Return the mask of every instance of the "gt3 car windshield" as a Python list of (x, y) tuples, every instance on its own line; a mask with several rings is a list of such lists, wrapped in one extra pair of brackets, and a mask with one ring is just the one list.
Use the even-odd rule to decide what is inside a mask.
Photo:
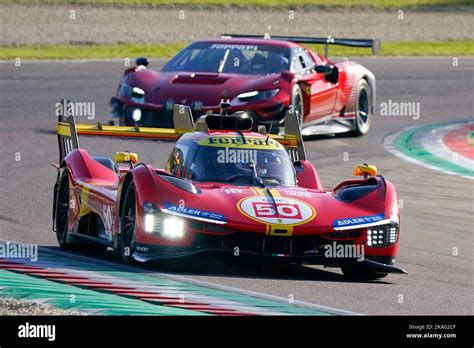
[(213, 72), (237, 74), (266, 75), (271, 74), (277, 74), (290, 69), (290, 52), (288, 48), (275, 46), (234, 44), (213, 43), (195, 43), (184, 49), (173, 58), (164, 66), (163, 71), (178, 72), (184, 71), (191, 72)]
[(295, 185), (295, 173), (294, 168), (285, 150), (273, 150), (238, 149), (226, 147), (213, 147), (201, 146), (197, 151), (194, 161), (190, 165), (189, 169), (191, 178), (197, 181), (204, 182), (227, 182), (237, 185), (253, 185), (261, 184), (270, 186), (275, 185), (286, 185), (291, 186)]

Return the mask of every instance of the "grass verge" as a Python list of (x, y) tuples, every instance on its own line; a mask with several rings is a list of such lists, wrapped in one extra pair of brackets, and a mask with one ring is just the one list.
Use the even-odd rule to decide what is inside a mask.
[[(155, 57), (170, 58), (186, 45), (178, 42), (171, 44), (132, 44), (77, 46), (63, 45), (33, 46), (5, 47), (0, 47), (0, 60), (12, 60), (18, 58), (23, 60), (40, 59), (95, 59), (118, 58), (134, 58), (138, 56)], [(430, 42), (383, 42), (381, 48), (379, 56), (474, 56), (474, 40), (472, 41), (452, 41)], [(330, 46), (329, 53), (329, 57), (371, 56), (371, 49), (336, 46)], [(309, 45), (307, 46), (319, 52), (323, 53), (325, 48), (321, 45)]]

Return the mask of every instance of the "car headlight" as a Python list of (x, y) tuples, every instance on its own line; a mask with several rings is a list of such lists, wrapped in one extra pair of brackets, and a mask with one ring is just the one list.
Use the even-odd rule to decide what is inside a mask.
[(132, 114), (132, 118), (135, 122), (139, 122), (140, 121), (142, 117), (142, 113), (140, 109), (136, 108), (138, 109), (134, 109)]
[(147, 232), (151, 233), (154, 231), (155, 223), (155, 215), (150, 213), (144, 215), (144, 230)]
[(260, 91), (252, 91), (239, 94), (237, 97), (240, 101), (248, 101), (253, 100), (251, 101), (260, 100), (264, 100), (269, 99), (277, 95), (280, 89), (277, 88), (275, 89)]
[(399, 225), (394, 223), (387, 224), (378, 226), (370, 227), (367, 230), (367, 236), (366, 238), (367, 246), (372, 247), (386, 247), (394, 245), (398, 241), (399, 229)]
[(185, 228), (184, 219), (176, 216), (170, 215), (163, 213), (157, 208), (155, 204), (151, 203), (145, 203), (143, 206), (143, 221), (144, 231), (148, 233), (160, 234), (164, 237), (171, 239), (179, 239), (185, 236)]
[(162, 234), (166, 237), (173, 239), (183, 238), (184, 234), (184, 221), (180, 218), (174, 216), (170, 216), (163, 219), (163, 223)]

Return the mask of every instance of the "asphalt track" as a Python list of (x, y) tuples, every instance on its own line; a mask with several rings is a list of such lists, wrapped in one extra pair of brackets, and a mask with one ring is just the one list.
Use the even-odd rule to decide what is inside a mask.
[[(389, 153), (383, 145), (384, 138), (391, 133), (410, 126), (473, 119), (474, 60), (468, 57), (459, 58), (458, 67), (453, 66), (453, 57), (438, 58), (376, 58), (356, 59), (375, 73), (378, 85), (377, 105), (390, 100), (397, 102), (420, 102), (420, 118), (409, 116), (375, 116), (370, 134), (360, 138), (340, 137), (324, 137), (306, 141), (306, 148), (310, 159), (316, 166), (327, 189), (333, 187), (340, 181), (351, 176), (352, 166), (357, 163), (367, 162), (377, 165), (379, 172), (395, 184), (402, 202), (401, 241), (396, 264), (407, 270), (408, 275), (390, 275), (381, 282), (355, 282), (345, 280), (338, 269), (312, 268), (291, 266), (265, 269), (237, 261), (231, 264), (218, 261), (185, 261), (155, 267), (156, 271), (178, 275), (182, 277), (287, 298), (366, 314), (474, 314), (473, 281), (474, 182), (467, 178), (443, 173), (406, 161)], [(96, 120), (106, 121), (109, 109), (107, 103), (114, 91), (124, 67), (121, 60), (105, 62), (24, 62), (18, 68), (11, 62), (0, 62), (0, 239), (56, 247), (56, 240), (51, 228), (52, 189), (56, 173), (49, 163), (57, 161), (58, 153), (55, 134), (54, 104), (62, 98), (96, 103)], [(164, 142), (91, 138), (81, 138), (81, 146), (98, 155), (109, 155), (118, 150), (138, 151), (142, 160), (162, 167), (173, 144)], [(162, 61), (152, 61), (151, 67), (157, 67)]]

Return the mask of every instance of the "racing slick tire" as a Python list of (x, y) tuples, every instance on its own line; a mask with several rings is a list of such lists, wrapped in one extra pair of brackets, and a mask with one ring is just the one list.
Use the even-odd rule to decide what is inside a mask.
[(303, 94), (301, 88), (297, 83), (293, 87), (291, 97), (290, 108), (292, 108), (294, 112), (298, 112), (298, 119), (301, 130), (303, 124), (304, 106)]
[(80, 248), (83, 250), (93, 252), (102, 252), (106, 250), (108, 246), (88, 241), (84, 241), (74, 237), (74, 235), (68, 237), (67, 227), (68, 229), (69, 209), (70, 200), (69, 195), (69, 179), (67, 170), (64, 171), (59, 181), (57, 193), (55, 211), (55, 218), (56, 234), (58, 243), (63, 250), (76, 250)]
[(135, 262), (132, 256), (135, 250), (134, 240), (135, 236), (136, 216), (136, 201), (135, 188), (133, 182), (128, 185), (125, 193), (123, 206), (120, 217), (120, 252), (124, 263), (129, 264), (134, 264)]
[(353, 135), (360, 136), (364, 135), (368, 132), (370, 128), (372, 115), (371, 114), (371, 104), (372, 100), (370, 87), (365, 79), (362, 79), (359, 81), (356, 99), (355, 118), (354, 122), (355, 126), (353, 131)]
[(56, 195), (55, 218), (56, 234), (58, 243), (62, 249), (70, 250), (75, 245), (68, 240), (68, 235), (67, 228), (68, 230), (69, 207), (69, 196), (70, 192), (69, 187), (69, 178), (67, 170), (64, 170), (59, 181), (57, 190)]
[(382, 273), (370, 271), (366, 269), (362, 266), (353, 262), (348, 262), (350, 263), (345, 263), (341, 265), (341, 269), (344, 275), (349, 278), (359, 280), (374, 280), (381, 279), (387, 276), (389, 273)]
[[(301, 88), (298, 84), (295, 84), (292, 89), (291, 97), (290, 102), (288, 109), (291, 111), (299, 113), (297, 115), (300, 129), (302, 129), (304, 109), (304, 103), (303, 96)], [(273, 127), (269, 133), (276, 134), (284, 134), (285, 132), (284, 127)]]

